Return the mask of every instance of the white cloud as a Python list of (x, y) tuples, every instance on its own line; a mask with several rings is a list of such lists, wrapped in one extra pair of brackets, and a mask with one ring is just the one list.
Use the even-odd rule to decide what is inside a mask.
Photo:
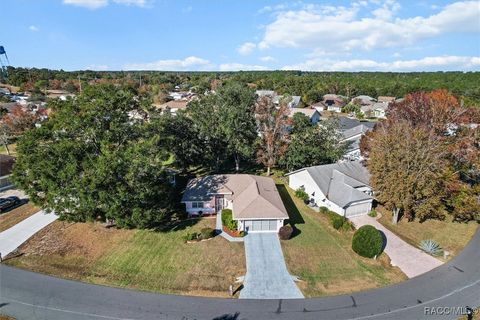
[(238, 52), (243, 55), (247, 55), (251, 53), (256, 47), (256, 44), (251, 42), (247, 42), (238, 47), (237, 50)]
[[(93, 10), (96, 9), (107, 6), (109, 4), (109, 0), (63, 0), (64, 5), (65, 4), (88, 8)], [(131, 6), (146, 7), (148, 4), (149, 0), (112, 0), (113, 3), (122, 5)]]
[(257, 71), (268, 70), (268, 68), (264, 66), (258, 65), (249, 65), (238, 63), (226, 63), (224, 64), (220, 64), (219, 69), (221, 71)]
[(29, 28), (29, 30), (35, 32), (39, 31), (39, 28), (34, 25), (30, 25)]
[[(369, 50), (388, 47), (399, 47), (412, 44), (421, 39), (432, 37), (451, 32), (480, 32), (479, 25), (480, 6), (477, 1), (470, 1), (456, 2), (443, 7), (438, 13), (425, 17), (398, 18), (396, 14), (400, 8), (399, 4), (392, 0), (380, 0), (377, 5), (371, 2), (366, 6), (359, 2), (352, 3), (351, 7), (307, 5), (300, 9), (282, 11), (276, 14), (274, 21), (266, 26), (264, 36), (258, 44), (259, 49), (274, 47), (308, 48), (320, 50), (327, 48), (332, 51), (341, 52), (350, 52), (356, 50)], [(365, 15), (365, 10), (369, 10)]]
[(298, 64), (283, 66), (283, 70), (325, 71), (453, 71), (476, 71), (480, 70), (480, 57), (454, 56), (438, 56), (434, 57), (426, 57), (421, 59), (407, 60), (398, 60), (390, 62), (382, 62), (366, 59), (341, 60), (323, 59), (311, 59)]
[(104, 71), (109, 69), (108, 65), (102, 65), (92, 64), (86, 67), (87, 70), (101, 71)]
[(264, 56), (260, 58), (261, 61), (268, 62), (272, 62), (277, 60), (274, 57), (270, 56)]
[(108, 0), (63, 0), (63, 3), (66, 4), (71, 5), (88, 8), (89, 9), (97, 9), (105, 6), (108, 5)]
[(178, 59), (174, 59), (160, 60), (152, 62), (146, 63), (138, 63), (126, 64), (124, 67), (125, 70), (147, 70), (170, 71), (184, 71), (207, 70), (212, 69), (213, 65), (207, 60), (193, 56), (191, 56), (182, 60)]

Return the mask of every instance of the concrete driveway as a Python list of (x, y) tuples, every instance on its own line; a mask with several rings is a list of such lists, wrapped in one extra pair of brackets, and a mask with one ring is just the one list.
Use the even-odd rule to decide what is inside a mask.
[(277, 233), (250, 233), (245, 238), (244, 242), (246, 257), (247, 272), (244, 281), (244, 287), (240, 292), (240, 299), (293, 299), (304, 298), (301, 292), (294, 282), (286, 267), (279, 239)]
[(366, 215), (349, 218), (354, 224), (358, 228), (364, 225), (371, 225), (382, 232), (385, 236), (387, 241), (384, 251), (390, 257), (392, 266), (397, 266), (410, 278), (412, 278), (427, 272), (441, 265), (441, 261), (429, 255), (417, 248), (407, 243), (395, 234), (386, 228), (375, 219)]

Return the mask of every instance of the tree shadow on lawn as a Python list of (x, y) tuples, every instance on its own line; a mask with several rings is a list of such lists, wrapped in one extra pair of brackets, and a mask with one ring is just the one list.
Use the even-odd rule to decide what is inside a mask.
[(290, 195), (285, 185), (281, 184), (276, 184), (276, 186), (287, 211), (289, 216), (288, 222), (293, 227), (293, 232), (291, 238), (298, 236), (302, 231), (295, 227), (298, 224), (304, 224), (305, 222), (301, 214)]

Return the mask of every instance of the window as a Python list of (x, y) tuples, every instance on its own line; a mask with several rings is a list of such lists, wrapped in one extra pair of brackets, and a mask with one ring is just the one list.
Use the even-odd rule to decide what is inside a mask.
[(202, 202), (192, 202), (192, 208), (204, 208), (204, 203)]

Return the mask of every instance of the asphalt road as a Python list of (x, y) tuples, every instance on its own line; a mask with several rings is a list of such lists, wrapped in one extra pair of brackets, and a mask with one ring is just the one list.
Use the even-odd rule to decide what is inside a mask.
[(61, 319), (166, 319), (222, 319), (226, 320), (243, 319), (370, 319), (459, 319), (447, 307), (480, 306), (480, 230), (467, 246), (454, 260), (427, 273), (394, 286), (348, 295), (311, 299), (283, 300), (245, 300), (202, 298), (155, 294), (93, 285), (60, 279), (16, 269), (2, 265), (0, 269), (0, 313), (11, 315), (21, 320), (36, 319), (56, 320)]

